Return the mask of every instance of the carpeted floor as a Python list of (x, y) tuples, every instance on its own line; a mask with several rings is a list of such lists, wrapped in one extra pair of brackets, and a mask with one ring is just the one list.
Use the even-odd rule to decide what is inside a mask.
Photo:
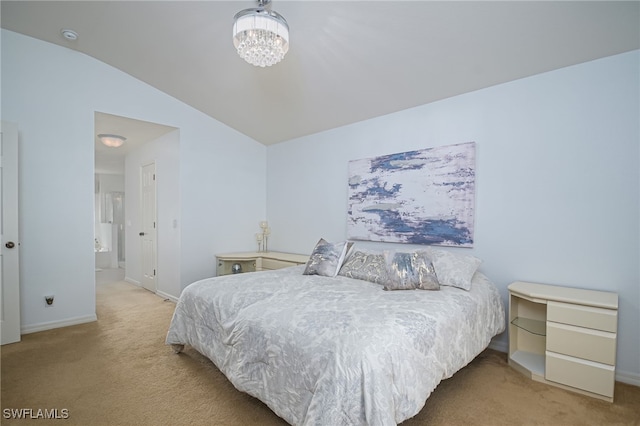
[[(190, 348), (178, 356), (163, 343), (175, 304), (142, 289), (122, 281), (98, 284), (97, 289), (97, 322), (26, 335), (20, 343), (1, 347), (1, 390), (2, 424), (119, 425), (224, 425), (233, 426), (286, 424), (259, 401), (236, 390), (211, 362)], [(640, 388), (616, 382), (615, 402), (611, 404), (531, 381), (508, 367), (505, 353), (487, 350), (452, 378), (442, 382), (430, 397), (422, 411), (403, 425), (640, 425)], [(12, 409), (38, 418), (39, 409), (68, 419), (47, 420), (39, 419), (8, 419)], [(19, 409), (32, 409), (31, 414)]]

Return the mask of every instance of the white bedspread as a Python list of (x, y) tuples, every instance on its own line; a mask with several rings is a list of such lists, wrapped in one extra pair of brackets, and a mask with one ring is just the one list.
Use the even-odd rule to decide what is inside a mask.
[(280, 417), (294, 425), (390, 425), (399, 423), (417, 414), (440, 381), (451, 376), (485, 349), (493, 336), (503, 331), (505, 324), (504, 307), (497, 289), (483, 274), (476, 273), (470, 292), (444, 285), (439, 291), (412, 290), (384, 291), (380, 285), (339, 276), (334, 278), (302, 275), (304, 265), (280, 270), (226, 276), (202, 280), (185, 288), (177, 305), (166, 339), (167, 344), (188, 344), (212, 360), (237, 388), (263, 401)]

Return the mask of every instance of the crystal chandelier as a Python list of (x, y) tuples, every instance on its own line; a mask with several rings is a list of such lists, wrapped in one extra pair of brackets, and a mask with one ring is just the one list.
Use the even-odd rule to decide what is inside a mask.
[(258, 0), (258, 7), (243, 10), (237, 13), (234, 18), (233, 35), (233, 41), (238, 53), (244, 60), (253, 65), (262, 67), (274, 65), (283, 59), (289, 48), (289, 28), (285, 19), (275, 11), (270, 10), (270, 0)]

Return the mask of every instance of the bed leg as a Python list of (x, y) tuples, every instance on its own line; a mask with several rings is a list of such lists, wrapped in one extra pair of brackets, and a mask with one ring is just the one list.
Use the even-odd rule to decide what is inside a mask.
[(172, 350), (173, 348), (174, 353), (178, 354), (182, 352), (184, 348), (184, 345), (182, 344), (171, 344)]

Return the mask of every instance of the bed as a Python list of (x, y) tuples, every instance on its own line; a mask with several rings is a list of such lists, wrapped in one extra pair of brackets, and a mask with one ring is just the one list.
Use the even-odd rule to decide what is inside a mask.
[(395, 425), (417, 414), (438, 384), (466, 365), (486, 348), (493, 337), (504, 330), (505, 314), (499, 291), (481, 272), (474, 273), (469, 290), (444, 285), (437, 291), (384, 291), (381, 284), (340, 275), (334, 276), (304, 275), (305, 265), (277, 270), (224, 276), (198, 281), (185, 288), (177, 304), (166, 339), (176, 352), (189, 345), (210, 359), (227, 377), (237, 389), (261, 400), (276, 414), (292, 425)]

